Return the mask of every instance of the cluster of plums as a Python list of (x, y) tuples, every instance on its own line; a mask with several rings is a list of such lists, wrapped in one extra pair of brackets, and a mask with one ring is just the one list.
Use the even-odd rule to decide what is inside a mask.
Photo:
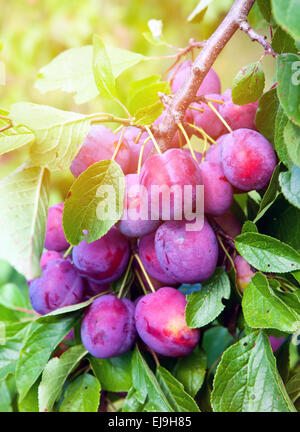
[[(45, 314), (63, 306), (75, 304), (101, 293), (85, 311), (81, 328), (82, 343), (91, 354), (99, 359), (117, 356), (130, 349), (138, 334), (145, 344), (161, 355), (180, 357), (191, 353), (199, 341), (199, 330), (188, 328), (185, 321), (186, 297), (177, 287), (183, 283), (190, 284), (207, 280), (214, 272), (220, 260), (221, 253), (211, 221), (233, 238), (241, 232), (240, 223), (230, 209), (234, 194), (263, 189), (268, 185), (276, 164), (276, 155), (270, 143), (256, 130), (254, 122), (257, 103), (239, 106), (232, 102), (230, 88), (221, 96), (219, 76), (211, 69), (198, 90), (198, 95), (205, 95), (233, 131), (228, 130), (207, 103), (194, 103), (187, 111), (184, 121), (195, 125), (217, 142), (208, 149), (205, 155), (182, 148), (185, 143), (179, 130), (172, 140), (172, 148), (161, 154), (155, 154), (151, 139), (144, 147), (141, 170), (137, 175), (140, 150), (148, 134), (136, 127), (127, 127), (123, 135), (115, 134), (105, 126), (92, 126), (80, 150), (69, 168), (76, 178), (93, 164), (102, 160), (111, 159), (119, 140), (123, 139), (116, 158), (125, 175), (124, 217), (100, 239), (91, 243), (84, 241), (73, 248), (72, 255), (64, 258), (63, 254), (69, 246), (64, 234), (62, 223), (63, 203), (50, 207), (48, 215), (45, 250), (41, 258), (42, 276), (28, 283), (32, 307), (40, 314)], [(144, 268), (157, 290), (132, 301), (126, 298), (118, 298), (110, 292), (110, 284), (120, 278), (127, 266), (131, 255), (130, 239), (137, 239), (137, 252)], [(196, 186), (204, 186), (204, 210), (205, 216), (202, 228), (198, 230), (186, 230), (186, 215), (182, 220), (182, 209), (187, 207), (184, 194), (171, 194), (168, 202), (158, 198), (155, 216), (150, 211), (153, 207), (153, 196), (149, 192), (153, 186), (164, 188), (191, 186), (190, 207), (191, 215), (197, 203)], [(242, 292), (253, 276), (253, 270), (241, 256), (235, 256), (238, 287)], [(172, 71), (169, 78), (173, 94), (180, 88), (191, 67), (191, 63), (186, 61)], [(143, 206), (149, 210), (148, 217), (132, 218), (132, 210), (136, 215)], [(187, 135), (201, 133), (187, 125)], [(162, 120), (163, 114), (155, 123)]]

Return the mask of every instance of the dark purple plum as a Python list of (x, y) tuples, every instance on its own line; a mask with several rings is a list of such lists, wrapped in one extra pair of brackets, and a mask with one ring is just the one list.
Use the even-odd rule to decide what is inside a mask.
[(184, 294), (174, 288), (168, 287), (163, 287), (156, 292), (147, 295), (140, 299), (136, 306), (135, 313), (136, 329), (143, 342), (156, 352), (165, 356), (178, 357), (186, 356), (191, 353), (199, 342), (200, 332), (198, 329), (192, 329), (188, 327), (185, 321), (185, 317), (186, 299)]
[(83, 298), (84, 284), (82, 279), (73, 265), (68, 260), (60, 259), (56, 259), (49, 262), (44, 266), (42, 276), (29, 282), (29, 296), (33, 309), (40, 314), (44, 315), (56, 309), (66, 306), (76, 304), (81, 302)]
[(125, 269), (129, 259), (129, 253), (130, 253), (128, 240), (114, 225), (103, 237), (93, 242), (88, 243), (84, 240), (77, 246), (73, 247), (73, 261), (80, 274), (97, 283), (108, 283), (118, 279)]
[(141, 238), (139, 244), (139, 255), (147, 273), (152, 277), (160, 282), (164, 284), (171, 285), (178, 285), (178, 282), (173, 278), (165, 273), (160, 265), (156, 254), (154, 241), (155, 239), (155, 233), (151, 233)]
[(265, 137), (256, 131), (248, 129), (237, 129), (223, 138), (221, 149), (221, 157), (224, 174), (230, 183), (237, 188), (243, 191), (249, 191), (254, 189), (259, 190), (264, 188), (268, 185), (277, 162), (276, 156), (273, 147)]
[(136, 337), (136, 332), (134, 318), (134, 307), (133, 303), (125, 299), (119, 299), (113, 295), (107, 294), (95, 299), (85, 312), (81, 327), (81, 338), (83, 344), (90, 354), (97, 358), (109, 358), (118, 356), (129, 350), (133, 343)]
[(141, 186), (139, 180), (139, 174), (128, 174), (125, 178), (124, 208), (122, 217), (118, 224), (119, 230), (125, 235), (129, 237), (138, 237), (143, 236), (151, 232), (155, 231), (160, 224), (160, 221), (156, 220), (152, 221), (149, 217), (148, 206), (148, 198), (147, 189)]
[(48, 251), (43, 252), (40, 261), (40, 266), (43, 267), (49, 262), (55, 259), (58, 259), (63, 258), (63, 254), (59, 252), (50, 250)]
[(46, 230), (45, 243), (44, 245), (46, 249), (53, 251), (58, 251), (58, 252), (66, 250), (70, 246), (66, 239), (63, 228), (62, 220), (64, 207), (64, 203), (60, 203), (50, 207), (48, 211), (47, 223)]
[(186, 230), (186, 221), (169, 221), (162, 224), (156, 232), (155, 239), (155, 248), (158, 260), (162, 268), (167, 274), (181, 283), (194, 283), (204, 281), (213, 274), (216, 267), (218, 256), (218, 243), (214, 232), (205, 218), (202, 229), (197, 231), (190, 231)]
[(205, 161), (199, 165), (202, 177), (204, 188), (204, 212), (213, 216), (219, 216), (223, 214), (228, 211), (232, 203), (233, 199), (233, 190), (231, 185), (228, 181), (224, 175), (223, 169), (220, 163), (216, 163), (210, 162)]

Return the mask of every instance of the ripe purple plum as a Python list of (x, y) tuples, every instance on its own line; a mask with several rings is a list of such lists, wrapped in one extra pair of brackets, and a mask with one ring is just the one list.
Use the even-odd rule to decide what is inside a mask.
[(222, 96), (225, 104), (220, 105), (219, 111), (222, 116), (228, 124), (232, 130), (243, 128), (251, 129), (256, 130), (255, 122), (254, 122), (258, 104), (259, 103), (255, 102), (243, 105), (235, 105), (232, 100), (231, 93), (231, 89), (227, 89)]
[(114, 225), (103, 237), (93, 242), (88, 243), (84, 240), (77, 246), (73, 247), (73, 259), (75, 267), (76, 267), (81, 275), (94, 282), (103, 284), (111, 282), (118, 279), (125, 269), (129, 259), (129, 253), (130, 253), (128, 240)]
[[(202, 157), (203, 157), (202, 153), (199, 152), (194, 150), (194, 153), (198, 164), (200, 164), (202, 161)], [(182, 149), (184, 150), (184, 151), (191, 155), (191, 152), (189, 148), (187, 147), (186, 147)]]
[(255, 274), (248, 262), (242, 257), (242, 256), (238, 255), (234, 258), (234, 263), (236, 271), (236, 283), (241, 292), (243, 293), (249, 283), (254, 275)]
[(52, 251), (56, 251), (60, 252), (65, 250), (69, 247), (69, 243), (67, 241), (64, 233), (62, 221), (63, 215), (64, 203), (60, 203), (50, 207), (48, 211), (47, 224), (46, 228), (45, 245), (44, 243), (45, 248)]
[(86, 279), (85, 282), (85, 296), (88, 298), (92, 297), (99, 294), (110, 290), (110, 285), (109, 283), (105, 283), (103, 284), (94, 282), (90, 280)]
[(201, 171), (204, 188), (204, 212), (213, 216), (219, 216), (223, 214), (228, 211), (232, 203), (233, 199), (233, 190), (231, 185), (228, 181), (224, 175), (223, 169), (220, 163), (209, 162), (205, 161), (199, 165), (200, 171)]
[(249, 129), (237, 129), (223, 138), (221, 149), (221, 156), (224, 173), (229, 182), (237, 188), (243, 191), (249, 191), (254, 189), (258, 190), (262, 189), (268, 185), (277, 162), (275, 153), (270, 143), (264, 136), (257, 132)]
[(40, 266), (43, 267), (49, 262), (55, 259), (58, 259), (63, 258), (63, 254), (59, 252), (49, 250), (51, 251), (47, 251), (43, 252), (40, 261)]
[(56, 309), (81, 302), (83, 298), (84, 284), (82, 279), (73, 265), (68, 260), (60, 259), (56, 259), (47, 263), (43, 270), (42, 276), (33, 280), (29, 283), (29, 296), (33, 309), (40, 314), (44, 315)]
[(198, 329), (192, 329), (188, 327), (185, 321), (185, 317), (186, 299), (184, 294), (174, 288), (168, 287), (164, 287), (155, 292), (143, 297), (137, 304), (135, 311), (135, 318), (137, 331), (143, 342), (156, 352), (165, 356), (178, 357), (186, 356), (191, 353), (199, 342), (200, 332)]
[(214, 232), (205, 218), (202, 230), (192, 231), (186, 230), (186, 221), (169, 221), (162, 224), (156, 232), (155, 239), (155, 248), (158, 260), (162, 268), (167, 274), (181, 283), (194, 283), (204, 281), (213, 274), (216, 267), (218, 256), (218, 243)]
[(216, 141), (217, 144), (211, 145), (207, 151), (205, 155), (205, 161), (217, 163), (220, 163), (221, 161), (221, 146), (224, 139), (224, 137), (228, 134), (223, 134), (225, 135), (221, 135)]
[[(160, 219), (182, 219), (184, 212), (191, 212), (195, 209), (197, 194), (197, 186), (202, 184), (201, 172), (197, 163), (190, 154), (183, 150), (179, 149), (168, 149), (165, 153), (153, 155), (145, 162), (141, 171), (140, 180), (141, 185), (146, 187), (148, 192), (148, 209), (151, 214), (151, 220)], [(184, 194), (185, 186), (189, 187), (191, 192), (190, 196)]]
[[(194, 131), (194, 129), (186, 124), (189, 123), (193, 123), (193, 115), (192, 110), (188, 109), (187, 109), (184, 116), (183, 123), (184, 124), (184, 128), (189, 138), (193, 135)], [(186, 139), (183, 134), (181, 130), (178, 130), (173, 137), (171, 143), (170, 148), (182, 148), (186, 143)], [(163, 119), (164, 119), (166, 113), (165, 109), (162, 114), (155, 120), (153, 124), (156, 125), (160, 124)]]
[(269, 336), (269, 339), (271, 346), (273, 352), (277, 351), (283, 343), (284, 343), (285, 339), (284, 337), (279, 337)]
[(142, 262), (148, 274), (155, 279), (164, 284), (169, 285), (178, 285), (178, 282), (173, 278), (165, 273), (162, 268), (158, 260), (157, 255), (155, 249), (155, 233), (151, 233), (141, 238), (139, 244), (139, 255)]
[[(170, 71), (169, 78), (172, 92), (175, 94), (181, 87), (191, 71), (192, 63), (191, 61), (184, 61), (180, 66), (176, 66)], [(197, 92), (197, 96), (209, 94), (214, 93), (221, 94), (221, 86), (220, 79), (218, 75), (214, 70), (215, 69), (210, 69), (199, 88)]]
[(160, 224), (160, 221), (149, 219), (148, 206), (148, 198), (147, 189), (141, 186), (139, 180), (139, 174), (128, 174), (125, 178), (125, 183), (124, 208), (122, 217), (118, 224), (119, 230), (125, 235), (129, 237), (140, 237), (156, 230)]
[(85, 312), (81, 327), (81, 338), (83, 344), (90, 354), (97, 358), (109, 358), (118, 356), (129, 350), (133, 343), (136, 337), (136, 332), (134, 318), (134, 307), (133, 303), (125, 299), (119, 299), (113, 295), (107, 294), (95, 299)]
[[(76, 178), (90, 166), (99, 161), (111, 159), (118, 143), (118, 139), (114, 133), (107, 127), (102, 125), (93, 125), (91, 128), (83, 143), (81, 148), (71, 164), (70, 169), (72, 173)], [(126, 140), (124, 139), (120, 147), (115, 160), (121, 167), (125, 174), (128, 172), (131, 156), (130, 148)]]
[(214, 217), (214, 219), (217, 223), (230, 237), (234, 238), (238, 235), (241, 234), (242, 227), (240, 222), (236, 216), (232, 213), (232, 212), (228, 211), (227, 212), (222, 215), (223, 216)]
[[(215, 113), (209, 106), (208, 104), (203, 102), (199, 103), (193, 103), (192, 106), (198, 109), (191, 109), (193, 120), (194, 125), (204, 130), (208, 135), (214, 139), (216, 139), (227, 131), (224, 125)], [(222, 101), (221, 95), (217, 94), (210, 94), (205, 96), (209, 97), (209, 98)], [(220, 103), (215, 102), (211, 102), (215, 109), (219, 112)], [(202, 134), (194, 129), (193, 133), (200, 138), (202, 138)]]

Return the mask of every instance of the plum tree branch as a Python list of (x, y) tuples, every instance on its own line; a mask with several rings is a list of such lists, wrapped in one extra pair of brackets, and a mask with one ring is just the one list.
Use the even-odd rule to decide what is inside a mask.
[(194, 101), (198, 89), (204, 78), (211, 67), (222, 50), (233, 35), (240, 27), (240, 23), (246, 21), (249, 13), (255, 1), (256, 0), (236, 0), (231, 9), (218, 28), (205, 43), (202, 50), (192, 65), (191, 72), (181, 88), (178, 91), (166, 109), (166, 114), (161, 122), (153, 127), (153, 133), (161, 150), (164, 151), (168, 149), (172, 139), (177, 130), (177, 124), (182, 123), (187, 107)]
[(267, 40), (267, 38), (265, 35), (261, 35), (256, 32), (250, 25), (247, 21), (241, 21), (239, 26), (241, 30), (247, 34), (251, 39), (253, 41), (255, 41), (259, 43), (264, 49), (267, 54), (271, 54), (274, 58), (278, 54), (275, 52), (270, 44)]

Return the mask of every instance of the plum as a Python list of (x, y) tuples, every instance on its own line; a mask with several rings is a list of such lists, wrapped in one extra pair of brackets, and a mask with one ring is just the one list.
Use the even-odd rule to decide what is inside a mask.
[(63, 258), (63, 254), (59, 252), (50, 250), (48, 251), (43, 252), (40, 261), (40, 266), (43, 267), (49, 262), (55, 259)]
[(205, 161), (199, 165), (202, 177), (204, 188), (204, 212), (214, 216), (219, 216), (223, 214), (228, 211), (232, 203), (233, 199), (233, 190), (231, 185), (228, 181), (224, 175), (223, 169), (220, 163), (209, 162)]
[[(76, 178), (90, 166), (99, 161), (111, 159), (118, 143), (118, 139), (114, 133), (107, 127), (102, 125), (93, 125), (90, 130), (83, 143), (81, 148), (71, 164), (70, 169), (72, 173)], [(124, 139), (120, 147), (115, 160), (121, 167), (125, 174), (128, 172), (131, 156), (130, 148), (126, 140)]]
[(258, 190), (262, 189), (268, 185), (277, 162), (276, 155), (272, 146), (266, 138), (258, 132), (248, 129), (238, 129), (224, 136), (221, 148), (221, 156), (224, 173), (229, 182), (234, 186), (243, 191), (249, 191), (254, 189)]
[(242, 257), (242, 256), (238, 255), (234, 258), (234, 263), (236, 271), (236, 283), (241, 292), (245, 292), (244, 291), (254, 275), (255, 274), (248, 262)]
[(110, 290), (110, 284), (108, 283), (102, 283), (104, 284), (94, 282), (90, 280), (86, 279), (85, 290), (85, 296), (89, 298), (104, 292)]
[(185, 310), (187, 302), (184, 294), (172, 287), (162, 287), (157, 292), (148, 294), (139, 300), (136, 306), (135, 315), (136, 329), (143, 342), (156, 352), (165, 356), (178, 357), (186, 356), (191, 353), (199, 342), (200, 332), (198, 329), (192, 329), (188, 327), (185, 321)]
[(255, 102), (243, 105), (235, 105), (232, 100), (231, 95), (231, 89), (227, 89), (222, 96), (225, 104), (220, 105), (219, 111), (220, 113), (232, 130), (243, 128), (257, 130), (254, 122), (258, 104), (259, 103)]
[(46, 249), (54, 251), (58, 251), (58, 252), (66, 250), (70, 246), (66, 239), (63, 228), (62, 219), (63, 217), (64, 203), (60, 203), (50, 207), (48, 211), (47, 223), (46, 230), (45, 243), (44, 245)]
[[(227, 130), (222, 122), (208, 104), (202, 102), (200, 103), (194, 103), (191, 105), (197, 108), (203, 110), (203, 112), (196, 110), (191, 109), (192, 114), (193, 118), (193, 122), (197, 127), (202, 128), (211, 138), (215, 139), (224, 134)], [(222, 100), (222, 97), (218, 94), (210, 94), (206, 97), (217, 100)], [(212, 102), (212, 104), (217, 111), (219, 111), (220, 104), (216, 102)], [(193, 132), (196, 136), (202, 138), (202, 134), (194, 129)]]
[(202, 229), (197, 231), (186, 231), (186, 221), (169, 221), (162, 224), (156, 232), (155, 239), (155, 248), (158, 260), (162, 268), (167, 274), (181, 283), (193, 283), (203, 281), (207, 279), (213, 274), (216, 267), (218, 256), (218, 243), (214, 232), (205, 218)]
[[(191, 71), (192, 63), (191, 61), (184, 61), (179, 67), (175, 66), (171, 71), (169, 75), (170, 83), (172, 92), (175, 93), (180, 89)], [(209, 94), (214, 93), (220, 94), (221, 90), (221, 86), (220, 79), (217, 73), (211, 68), (208, 72), (201, 84), (197, 92), (197, 96)]]
[(128, 174), (125, 178), (125, 183), (124, 208), (122, 217), (118, 224), (119, 230), (125, 235), (129, 237), (140, 237), (156, 230), (160, 223), (158, 220), (152, 220), (149, 218), (148, 205), (148, 198), (147, 189), (139, 184), (139, 174)]
[(269, 336), (269, 339), (271, 346), (273, 352), (276, 352), (284, 342), (285, 340), (285, 338), (283, 337), (279, 337)]
[(40, 314), (44, 315), (56, 309), (81, 302), (83, 298), (84, 284), (82, 279), (73, 265), (68, 260), (60, 259), (56, 259), (47, 263), (43, 270), (42, 276), (33, 280), (29, 283), (29, 296), (33, 309)]
[(118, 279), (125, 269), (129, 259), (129, 253), (130, 253), (128, 240), (114, 225), (104, 236), (94, 242), (88, 243), (84, 240), (78, 245), (73, 248), (73, 261), (80, 274), (85, 277), (94, 282), (103, 284), (111, 282)]
[(162, 268), (158, 260), (155, 249), (155, 242), (154, 244), (155, 237), (155, 233), (151, 233), (141, 238), (139, 244), (139, 255), (142, 262), (148, 274), (155, 279), (164, 284), (171, 285), (175, 285), (179, 283), (173, 278), (165, 273)]
[[(146, 187), (148, 192), (148, 209), (151, 220), (160, 219), (168, 220), (171, 219), (182, 219), (184, 213), (185, 217), (189, 217), (186, 213), (192, 212), (196, 206), (197, 192), (197, 186), (202, 185), (202, 179), (200, 170), (197, 163), (190, 154), (183, 150), (179, 149), (170, 149), (162, 154), (157, 154), (149, 157), (144, 164), (140, 176), (140, 181), (141, 185)], [(191, 191), (190, 197), (184, 194), (186, 185)]]
[(134, 307), (133, 303), (125, 299), (119, 299), (113, 295), (109, 294), (97, 298), (93, 302), (85, 311), (81, 326), (81, 338), (84, 346), (90, 354), (97, 358), (109, 358), (118, 356), (129, 350), (133, 343), (136, 337), (136, 333), (134, 317)]
[(222, 215), (223, 216), (214, 217), (214, 219), (217, 223), (227, 234), (233, 238), (242, 233), (241, 232), (242, 228), (241, 224), (238, 219), (232, 212), (228, 211), (227, 212)]

